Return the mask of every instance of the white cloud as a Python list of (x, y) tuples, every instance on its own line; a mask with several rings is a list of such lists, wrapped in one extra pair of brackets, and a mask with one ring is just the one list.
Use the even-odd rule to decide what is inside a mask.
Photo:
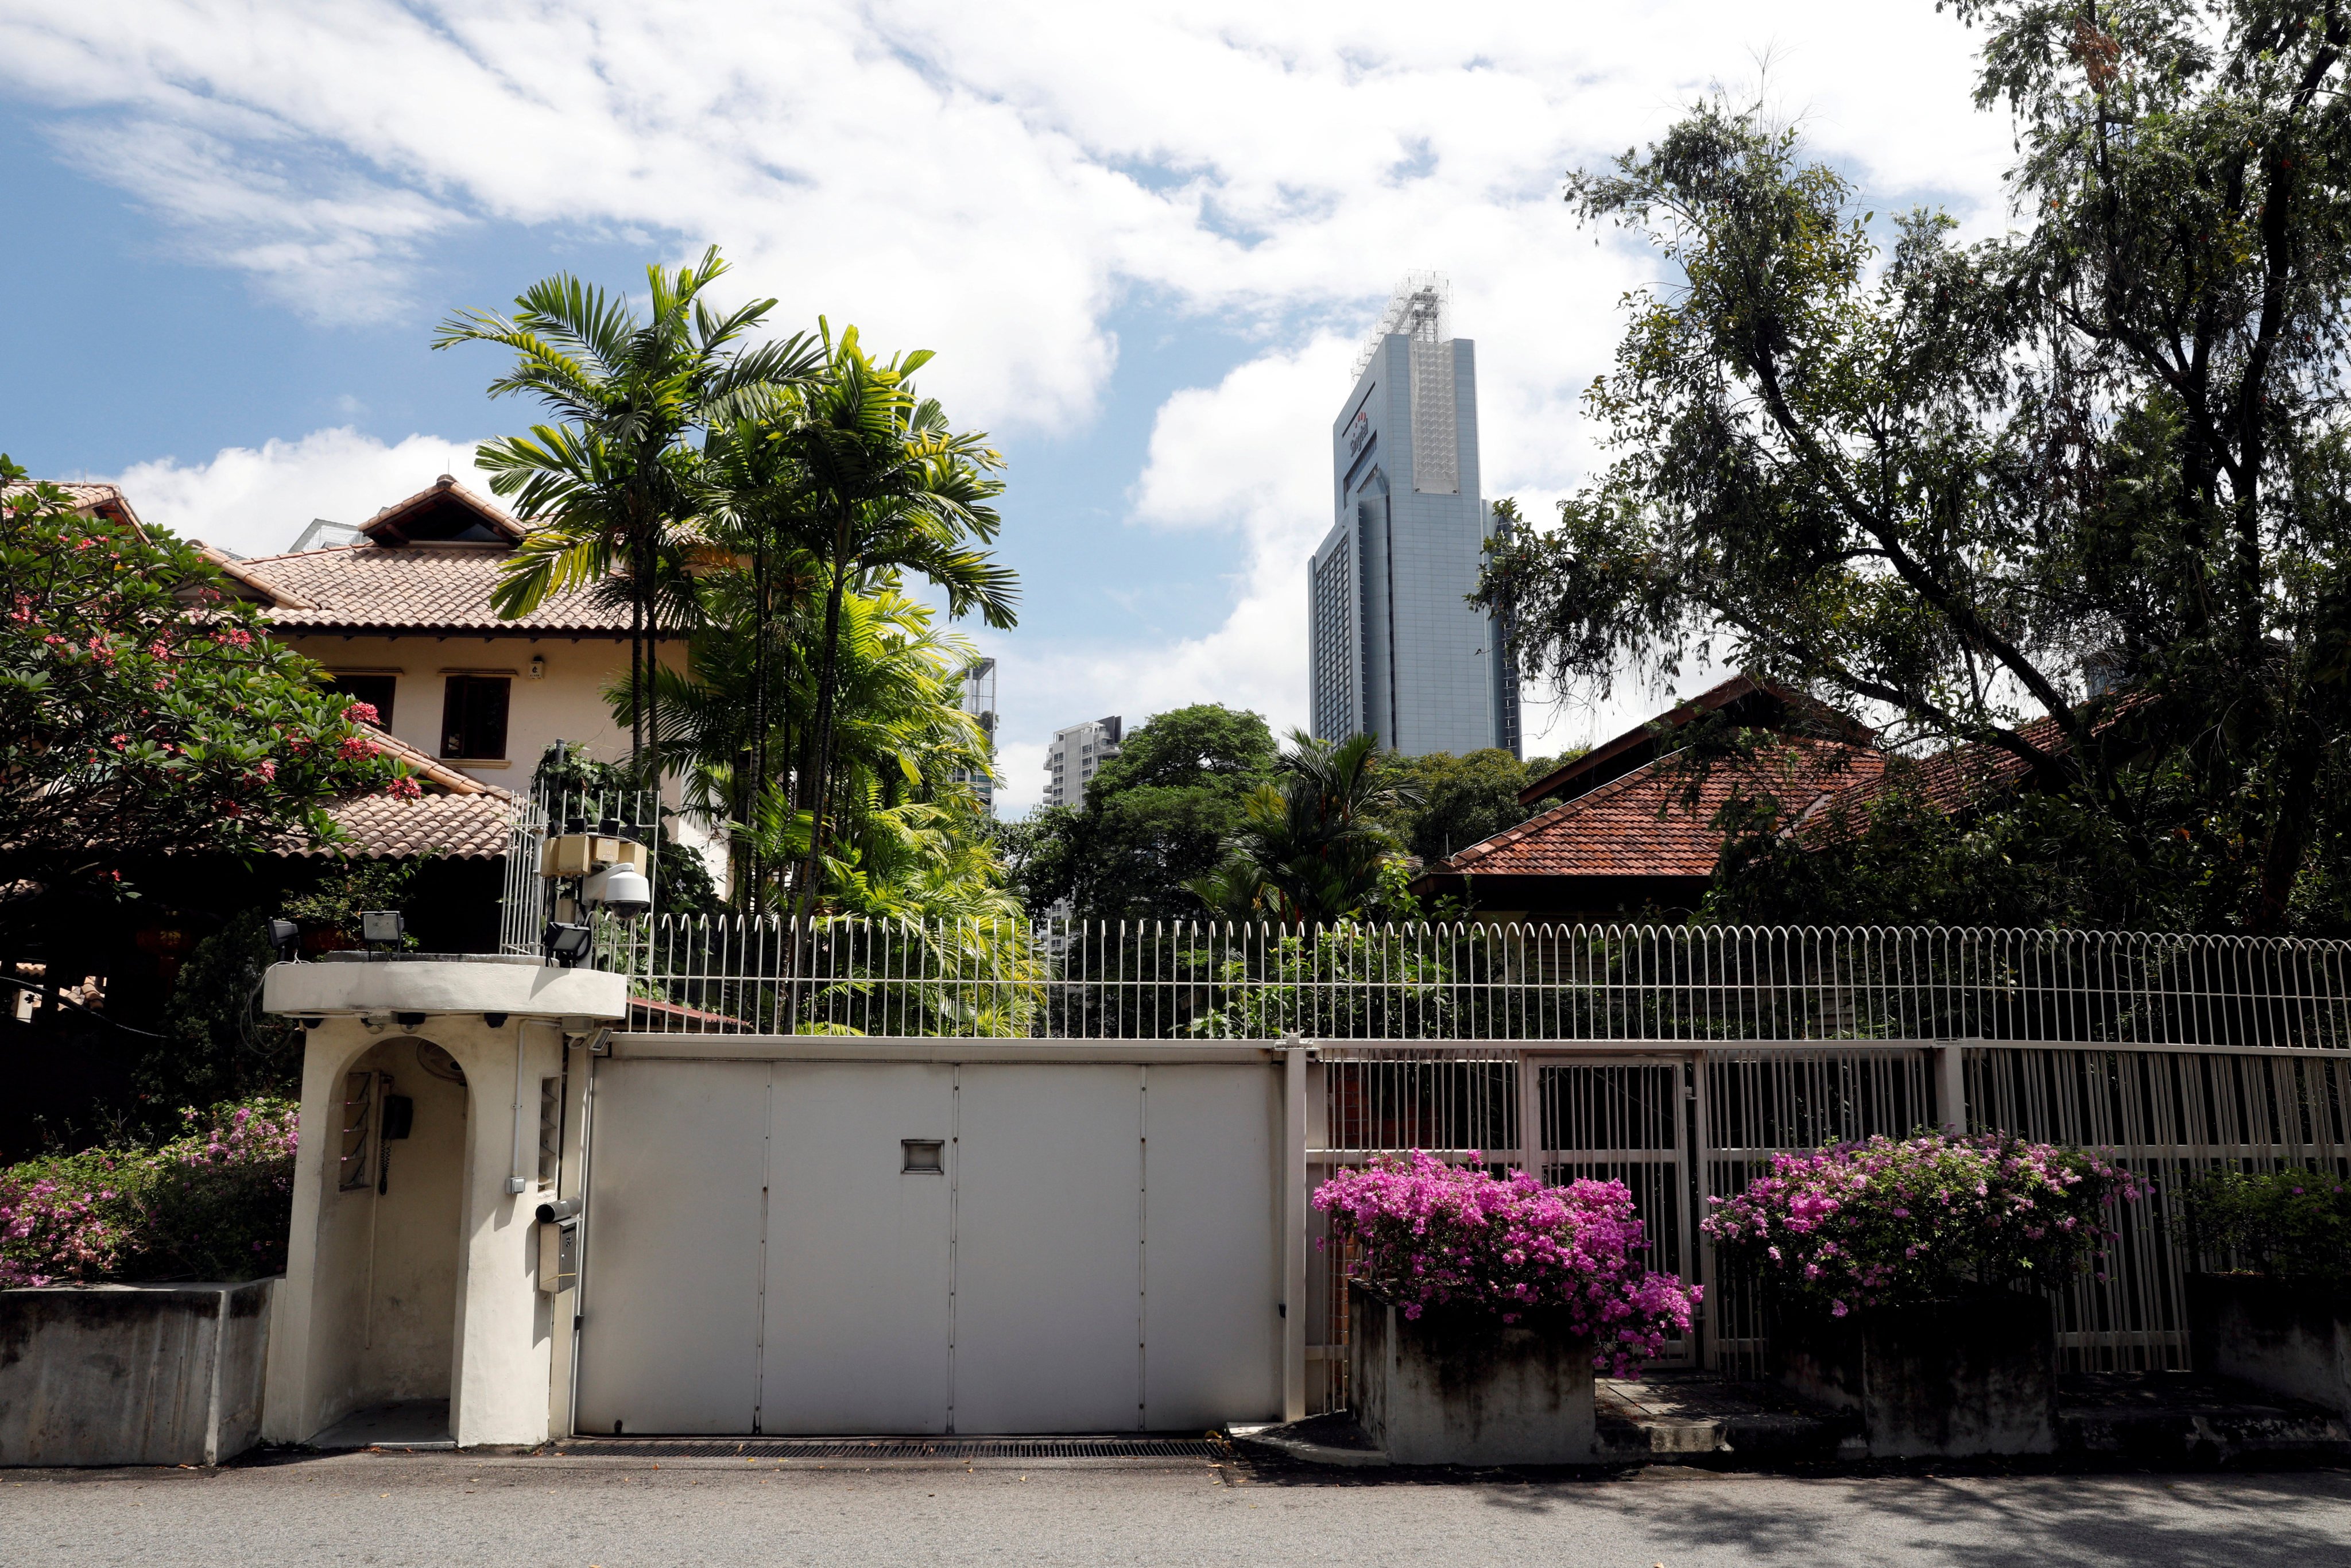
[(317, 431), (297, 441), (270, 441), (258, 449), (227, 447), (206, 462), (183, 465), (169, 458), (133, 465), (111, 479), (124, 489), (142, 519), (244, 556), (287, 550), (313, 518), (359, 524), (382, 507), (427, 487), (444, 472), (487, 498), (488, 481), (471, 463), (475, 443), (416, 434), (390, 445), (344, 426)]
[[(1716, 82), (1753, 83), (1884, 208), (1939, 200), (1980, 232), (1999, 226), (2008, 127), (1969, 104), (1975, 37), (1925, 0), (1671, 0), (1611, 7), (1335, 0), (1162, 0), (1111, 6), (1033, 0), (707, 0), (688, 9), (600, 0), (346, 0), (329, 7), (282, 0), (0, 0), (0, 80), (53, 110), (53, 135), (82, 166), (152, 205), (198, 259), (245, 270), (273, 295), (322, 319), (431, 310), (413, 296), (436, 242), (486, 222), (663, 236), (685, 254), (716, 238), (791, 324), (824, 310), (880, 343), (941, 350), (925, 385), (978, 426), (1064, 432), (1087, 422), (1117, 359), (1110, 317), (1134, 293), (1258, 331), (1264, 352), (1217, 382), (1169, 399), (1131, 497), (1136, 519), (1233, 551), (1231, 616), (1214, 634), (1158, 648), (1092, 649), (1026, 632), (995, 649), (1060, 713), (1128, 711), (1211, 695), (1294, 721), (1303, 707), (1301, 561), (1329, 511), (1322, 433), (1343, 389), (1346, 339), (1401, 270), (1434, 267), (1454, 277), (1458, 329), (1479, 340), (1485, 489), (1543, 512), (1593, 459), (1574, 402), (1615, 340), (1618, 296), (1657, 272), (1647, 255), (1574, 228), (1559, 198), (1562, 174), (1646, 140)], [(330, 431), (189, 469), (141, 470), (144, 505), (186, 505), (234, 549), (275, 544), (309, 511), (359, 513), (413, 486), (394, 454)], [(332, 500), (232, 491), (245, 471), (326, 476), (347, 458), (351, 480)]]

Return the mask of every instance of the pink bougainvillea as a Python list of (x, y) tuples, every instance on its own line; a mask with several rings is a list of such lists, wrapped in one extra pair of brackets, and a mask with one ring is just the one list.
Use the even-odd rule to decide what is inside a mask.
[(1336, 1176), (1318, 1188), (1311, 1201), (1331, 1217), (1333, 1234), (1359, 1244), (1359, 1259), (1350, 1277), (1416, 1320), (1436, 1306), (1512, 1322), (1546, 1319), (1594, 1342), (1594, 1365), (1614, 1376), (1635, 1375), (1642, 1361), (1660, 1354), (1668, 1333), (1687, 1331), (1698, 1291), (1641, 1262), (1646, 1235), (1624, 1183), (1584, 1180), (1552, 1187), (1519, 1170), (1499, 1180), (1474, 1164), (1458, 1167), (1417, 1150)]
[(2063, 1284), (2086, 1263), (2103, 1265), (2112, 1207), (2150, 1191), (2135, 1175), (2090, 1151), (2032, 1143), (2002, 1133), (1963, 1138), (1928, 1133), (1900, 1140), (1881, 1135), (1807, 1153), (1773, 1155), (1770, 1170), (1733, 1197), (1719, 1198), (1700, 1227), (1726, 1261), (1752, 1268), (1777, 1292), (1811, 1300), (1840, 1317), (1858, 1307), (1952, 1298), (1977, 1288)]
[(186, 1111), (184, 1134), (153, 1149), (94, 1149), (0, 1169), (0, 1289), (126, 1279), (195, 1278), (244, 1279), (283, 1267), (297, 1139), (297, 1108), (288, 1102), (260, 1099), (204, 1113)]

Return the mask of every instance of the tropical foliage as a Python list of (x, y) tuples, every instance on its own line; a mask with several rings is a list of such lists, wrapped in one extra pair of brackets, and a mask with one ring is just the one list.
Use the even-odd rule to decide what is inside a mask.
[[(79, 903), (135, 895), (122, 875), (144, 858), (181, 849), (258, 856), (287, 839), (306, 842), (335, 837), (324, 805), (342, 794), (418, 788), (360, 727), (373, 711), (316, 688), (317, 666), (266, 637), (252, 607), (227, 595), (222, 575), (197, 549), (162, 532), (78, 515), (72, 499), (51, 485), (21, 485), (0, 504), (0, 951), (26, 957), (41, 952), (47, 933), (72, 928), (63, 912)], [(19, 486), (25, 472), (0, 456), (0, 485)]]
[(1377, 769), (1377, 737), (1364, 733), (1332, 743), (1293, 730), (1290, 748), (1280, 756), (1276, 780), (1261, 784), (1245, 799), (1241, 824), (1228, 841), (1225, 862), (1190, 885), (1211, 912), (1233, 920), (1271, 919), (1294, 926), (1329, 924), (1360, 914), (1382, 892), (1383, 870), (1394, 853), (1393, 841), (1378, 826), (1378, 816), (1415, 799), (1407, 787), (1383, 780)]
[(1277, 773), (1280, 755), (1261, 715), (1201, 703), (1162, 713), (1127, 732), (1118, 751), (1089, 782), (1081, 805), (1044, 809), (1008, 837), (1018, 879), (1029, 908), (1038, 912), (1064, 902), (1078, 919), (1115, 922), (1198, 918), (1205, 909), (1189, 884), (1216, 870), (1225, 857), (1227, 841), (1241, 829), (1249, 794)]
[(2287, 1167), (2268, 1171), (2220, 1170), (2209, 1173), (2177, 1192), (2183, 1239), (2211, 1265), (2232, 1265), (2292, 1281), (2351, 1286), (2351, 1184), (2334, 1172), (2305, 1167)]
[(182, 1134), (156, 1147), (103, 1147), (36, 1159), (0, 1171), (0, 1289), (109, 1281), (191, 1280), (243, 1281), (285, 1270), (299, 1108), (293, 1102), (264, 1097), (182, 1113)]
[(1546, 807), (1520, 805), (1519, 794), (1580, 752), (1521, 761), (1504, 749), (1487, 748), (1458, 756), (1440, 752), (1408, 758), (1391, 753), (1381, 759), (1380, 777), (1399, 791), (1397, 803), (1380, 814), (1381, 822), (1408, 852), (1431, 864), (1522, 821)]
[(664, 589), (680, 582), (694, 539), (695, 437), (758, 393), (794, 385), (811, 373), (817, 354), (804, 336), (754, 345), (747, 341), (777, 302), (765, 298), (727, 311), (712, 307), (704, 292), (728, 269), (714, 246), (691, 268), (648, 267), (648, 311), (568, 274), (541, 280), (517, 299), (513, 316), (463, 310), (443, 323), (434, 348), (484, 341), (513, 350), (515, 365), (488, 387), (492, 396), (526, 395), (541, 402), (559, 421), (481, 444), (475, 460), (519, 514), (538, 525), (517, 551), (496, 601), (502, 614), (526, 614), (559, 589), (584, 588), (624, 598), (630, 608), (632, 758), (643, 777), (658, 778), (651, 677), (660, 634), (678, 618)]
[(1654, 145), (1569, 182), (1568, 201), (1586, 221), (1623, 223), (1657, 249), (1674, 281), (1631, 296), (1629, 329), (1588, 402), (1616, 457), (1541, 533), (1520, 533), (1496, 556), (1483, 596), (1511, 615), (1527, 656), (1559, 682), (1603, 684), (1630, 667), (1709, 657), (1817, 694), (1906, 747), (1987, 746), (2065, 807), (1992, 848), (2061, 833), (2085, 873), (2064, 919), (2259, 931), (2340, 929), (2351, 923), (2344, 847), (2351, 810), (2345, 683), (2351, 667), (2351, 465), (2342, 382), (2351, 298), (2351, 24), (2338, 10), (2266, 0), (2157, 0), (2127, 5), (2033, 0), (1956, 0), (1957, 14), (1983, 31), (1977, 101), (2013, 118), (2012, 232), (1970, 245), (1939, 212), (1881, 215), (1782, 120), (1720, 99), (1700, 105)]
[[(501, 614), (521, 615), (563, 589), (626, 597), (632, 614), (632, 666), (606, 695), (632, 735), (634, 779), (682, 779), (693, 809), (726, 826), (731, 903), (746, 913), (924, 915), (996, 918), (1010, 912), (1001, 867), (963, 783), (990, 768), (987, 739), (959, 708), (957, 680), (975, 654), (904, 592), (910, 576), (943, 591), (950, 616), (977, 615), (993, 628), (1014, 624), (1017, 581), (985, 549), (998, 532), (1001, 459), (980, 433), (959, 432), (912, 381), (931, 353), (875, 356), (853, 327), (759, 341), (773, 299), (720, 309), (708, 298), (726, 266), (713, 248), (694, 267), (650, 270), (647, 310), (566, 275), (534, 285), (509, 316), (465, 311), (444, 323), (435, 347), (485, 340), (514, 350), (517, 361), (489, 390), (537, 397), (559, 421), (484, 444), (476, 459), (532, 527), (496, 595)], [(663, 641), (684, 645), (683, 667), (654, 656)]]

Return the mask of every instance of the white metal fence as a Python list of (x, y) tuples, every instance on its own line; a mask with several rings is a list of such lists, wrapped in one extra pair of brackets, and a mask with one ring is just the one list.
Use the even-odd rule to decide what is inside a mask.
[[(2061, 1343), (2070, 1365), (2094, 1371), (2187, 1364), (2172, 1195), (2183, 1178), (2219, 1165), (2314, 1165), (2351, 1176), (2351, 945), (2217, 937), (1985, 930), (1426, 925), (1329, 929), (1037, 923), (758, 922), (716, 918), (639, 921), (613, 949), (638, 998), (638, 1033), (1292, 1040), (1308, 1056), (1303, 1157), (1310, 1186), (1337, 1168), (1416, 1148), (1540, 1170), (1551, 1180), (1589, 1176), (1625, 1180), (1650, 1228), (1652, 1265), (1707, 1287), (1700, 1323), (1672, 1357), (1730, 1371), (1753, 1365), (1762, 1341), (1751, 1287), (1718, 1269), (1696, 1226), (1711, 1198), (1738, 1191), (1777, 1152), (1924, 1127), (1992, 1129), (2108, 1149), (2155, 1181), (2155, 1197), (2127, 1208), (2105, 1279), (2084, 1279), (2061, 1300)], [(1345, 1310), (1339, 1256), (1310, 1251), (1306, 1358), (1309, 1409), (1344, 1405)]]
[(1984, 1039), (2139, 1045), (2351, 1047), (2351, 945), (2220, 937), (1975, 929), (1434, 925), (1347, 926), (1301, 932), (1264, 925), (822, 919), (805, 923), (721, 916), (646, 919), (629, 928), (620, 957), (663, 1028), (694, 1031), (1005, 1035), (1062, 1038), (1316, 1038), (1448, 1040), (1790, 1040)]
[[(578, 880), (543, 876), (542, 852), (549, 837), (565, 834), (597, 834), (653, 845), (660, 841), (662, 808), (658, 791), (643, 789), (583, 789), (559, 786), (536, 789), (529, 796), (517, 799), (510, 822), (500, 911), (500, 951), (512, 955), (538, 955), (542, 949), (546, 926), (549, 920), (591, 918), (578, 904)], [(616, 967), (631, 940), (626, 928), (607, 921), (599, 939), (603, 959)], [(658, 863), (647, 866), (648, 879), (658, 879)]]

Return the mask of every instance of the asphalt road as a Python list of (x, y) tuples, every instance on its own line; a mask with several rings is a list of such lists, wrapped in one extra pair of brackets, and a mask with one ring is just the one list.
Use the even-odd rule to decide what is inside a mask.
[(1735, 1475), (1660, 1468), (1595, 1480), (1371, 1479), (1186, 1460), (906, 1462), (820, 1469), (811, 1461), (352, 1455), (193, 1471), (0, 1472), (0, 1564), (18, 1568), (90, 1564), (212, 1565), (632, 1568), (666, 1564), (1113, 1564), (1568, 1565), (1854, 1564), (2289, 1565), (2351, 1564), (2351, 1474), (2340, 1470), (2236, 1474), (1833, 1477)]

